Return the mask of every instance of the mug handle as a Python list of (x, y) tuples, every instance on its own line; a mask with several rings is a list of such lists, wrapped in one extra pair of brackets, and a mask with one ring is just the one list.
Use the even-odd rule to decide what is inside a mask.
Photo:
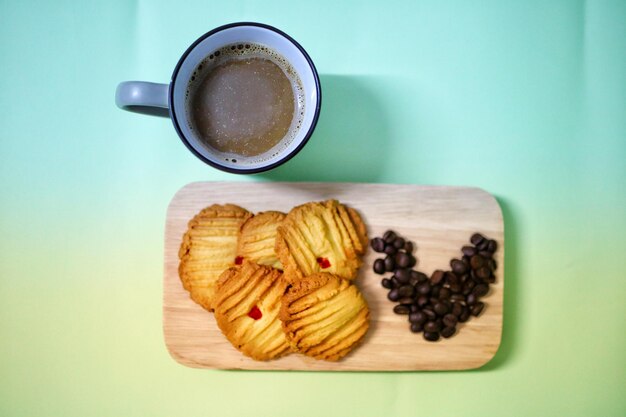
[(120, 83), (117, 87), (115, 97), (116, 105), (121, 109), (137, 113), (165, 117), (169, 117), (168, 93), (169, 85), (163, 84), (139, 81), (128, 81)]

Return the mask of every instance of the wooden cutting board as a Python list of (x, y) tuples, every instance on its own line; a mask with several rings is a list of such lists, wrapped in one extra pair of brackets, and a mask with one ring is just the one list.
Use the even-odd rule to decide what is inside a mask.
[[(502, 214), (499, 205), (491, 195), (477, 188), (345, 183), (204, 182), (189, 184), (178, 191), (169, 205), (165, 231), (163, 320), (165, 343), (172, 357), (183, 365), (201, 368), (275, 370), (355, 371), (460, 370), (480, 367), (495, 355), (501, 340), (504, 278), (504, 235)], [(381, 256), (368, 248), (356, 282), (368, 302), (371, 313), (370, 328), (362, 344), (340, 362), (318, 361), (296, 353), (270, 362), (258, 362), (244, 356), (231, 346), (217, 327), (213, 315), (194, 303), (183, 288), (178, 276), (178, 250), (188, 221), (204, 207), (213, 204), (235, 203), (253, 212), (269, 210), (289, 211), (292, 207), (310, 201), (318, 201), (332, 198), (356, 208), (366, 223), (369, 237), (381, 236), (387, 229), (392, 229), (416, 243), (417, 269), (429, 275), (436, 269), (449, 269), (450, 259), (461, 256), (460, 250), (474, 232), (480, 232), (498, 242), (496, 282), (483, 300), (487, 305), (481, 316), (458, 326), (456, 336), (433, 343), (425, 341), (421, 335), (410, 333), (407, 317), (394, 314), (392, 310), (394, 304), (386, 299), (387, 291), (380, 286), (381, 276), (372, 272), (373, 261)]]

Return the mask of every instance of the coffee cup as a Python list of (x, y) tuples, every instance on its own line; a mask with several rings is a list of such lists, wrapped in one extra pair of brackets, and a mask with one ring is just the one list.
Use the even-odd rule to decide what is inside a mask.
[(270, 170), (288, 161), (304, 147), (314, 131), (321, 109), (321, 88), (318, 73), (309, 55), (293, 38), (276, 28), (260, 23), (242, 22), (221, 26), (201, 36), (184, 53), (175, 67), (169, 85), (138, 81), (123, 82), (118, 85), (115, 99), (118, 107), (132, 112), (169, 117), (181, 140), (196, 157), (215, 168), (231, 173), (248, 174)]

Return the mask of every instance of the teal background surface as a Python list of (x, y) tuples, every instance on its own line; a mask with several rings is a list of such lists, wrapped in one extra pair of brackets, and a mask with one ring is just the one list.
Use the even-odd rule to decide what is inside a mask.
[[(16, 1), (0, 0), (0, 415), (5, 416), (252, 416), (508, 415), (525, 416), (626, 416), (626, 162), (626, 1), (397, 1), (393, 2), (191, 1)], [(506, 282), (503, 341), (496, 358), (480, 370), (460, 372), (340, 373), (210, 371), (185, 368), (171, 359), (164, 346), (161, 325), (163, 231), (167, 202), (182, 185), (198, 180), (253, 181), (289, 180), (338, 181), (479, 186), (496, 196), (504, 210), (506, 233)], [(201, 34), (221, 24), (246, 20), (269, 23), (291, 34), (309, 51), (321, 75), (324, 96), (320, 121), (312, 140), (296, 158), (270, 174), (242, 177), (219, 172), (201, 163), (182, 145), (169, 121), (118, 111), (113, 100), (117, 82), (134, 79), (167, 82), (180, 54)]]

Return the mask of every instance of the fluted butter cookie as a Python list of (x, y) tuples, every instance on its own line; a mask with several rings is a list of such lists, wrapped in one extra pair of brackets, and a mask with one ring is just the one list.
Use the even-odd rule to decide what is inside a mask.
[(299, 352), (317, 359), (335, 361), (340, 359), (350, 352), (365, 335), (369, 326), (369, 311), (365, 300), (357, 287), (350, 282), (335, 275), (326, 273), (318, 273), (296, 281), (287, 291), (283, 297), (280, 315), (284, 330), (291, 345)]
[(286, 278), (290, 283), (317, 272), (328, 272), (350, 280), (356, 278), (358, 269), (362, 262), (360, 257), (364, 252), (367, 245), (367, 236), (365, 226), (359, 215), (354, 209), (347, 207), (335, 200), (329, 200), (324, 202), (312, 202), (293, 208), (288, 214), (277, 230), (276, 243), (276, 251), (284, 269)]
[(268, 266), (259, 265), (245, 260), (241, 266), (232, 267), (223, 272), (218, 282), (218, 287), (214, 303), (216, 320), (220, 329), (233, 346), (246, 355), (256, 360), (269, 360), (287, 354), (291, 349), (286, 337), (281, 327), (279, 316), (281, 299), (287, 287), (287, 283), (283, 280), (281, 271)]
[(189, 292), (192, 299), (207, 310), (212, 311), (217, 280), (224, 270), (234, 265), (239, 231), (241, 226), (253, 214), (242, 208), (233, 204), (217, 205), (206, 207), (190, 220), (179, 251), (179, 275), (185, 289)]
[(275, 251), (275, 242), (278, 226), (284, 219), (286, 215), (283, 213), (275, 211), (267, 211), (257, 214), (250, 218), (243, 224), (241, 228), (237, 250), (237, 263), (241, 263), (244, 260), (249, 260), (258, 264), (270, 266), (278, 269), (282, 269), (282, 265)]

